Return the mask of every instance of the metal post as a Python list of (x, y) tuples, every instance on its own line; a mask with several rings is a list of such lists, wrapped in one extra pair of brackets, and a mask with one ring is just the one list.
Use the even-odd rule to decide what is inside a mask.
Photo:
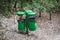
[(28, 35), (29, 34), (28, 29), (28, 27), (26, 27), (26, 34)]

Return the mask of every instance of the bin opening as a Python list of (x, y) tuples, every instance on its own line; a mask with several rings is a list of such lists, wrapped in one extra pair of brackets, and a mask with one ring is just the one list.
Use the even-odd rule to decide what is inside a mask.
[(18, 22), (24, 22), (25, 20), (26, 19), (22, 19), (18, 20)]
[(35, 19), (37, 17), (33, 16), (29, 16), (31, 17), (28, 17), (28, 19)]
[(30, 16), (28, 19), (31, 21), (35, 21), (36, 16), (35, 18), (35, 16)]

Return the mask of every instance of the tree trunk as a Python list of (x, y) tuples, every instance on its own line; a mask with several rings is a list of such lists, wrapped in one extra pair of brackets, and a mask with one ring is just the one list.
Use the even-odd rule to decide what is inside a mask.
[(24, 1), (22, 0), (21, 3), (20, 11), (24, 10), (23, 9), (23, 5)]
[(17, 2), (18, 1), (15, 1), (14, 8), (15, 12), (17, 9), (16, 8)]
[(50, 21), (51, 19), (51, 12), (50, 14)]
[(39, 17), (41, 17), (41, 12), (39, 12)]

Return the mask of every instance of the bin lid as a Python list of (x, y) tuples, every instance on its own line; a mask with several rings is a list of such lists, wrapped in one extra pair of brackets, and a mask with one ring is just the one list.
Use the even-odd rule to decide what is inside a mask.
[(26, 13), (34, 12), (32, 10), (25, 10)]
[(28, 14), (26, 15), (35, 15), (37, 13), (35, 13), (31, 10), (26, 10), (24, 11)]
[(24, 13), (23, 11), (19, 11), (15, 13), (20, 16), (25, 14)]
[(35, 15), (35, 13), (33, 12), (29, 13), (27, 14), (29, 15)]

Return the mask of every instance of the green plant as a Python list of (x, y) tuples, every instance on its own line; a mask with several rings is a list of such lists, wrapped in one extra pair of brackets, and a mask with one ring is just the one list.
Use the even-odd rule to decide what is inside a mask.
[[(58, 0), (23, 0), (25, 1), (21, 0), (1, 0), (0, 3), (0, 12), (1, 10), (0, 14), (4, 14), (4, 16), (7, 11), (9, 15), (9, 11), (11, 14), (11, 10), (14, 12), (12, 9), (16, 8), (14, 9), (17, 11), (16, 5), (17, 6), (19, 7), (19, 10), (24, 10), (25, 7), (29, 7), (28, 8), (33, 10), (35, 8), (39, 10), (39, 13), (45, 12), (47, 10), (50, 12), (48, 13), (52, 13), (58, 9), (59, 11), (60, 9), (59, 10), (60, 6), (60, 1)], [(19, 6), (18, 5), (19, 3)]]
[(55, 10), (56, 5), (57, 7), (57, 1), (55, 0), (46, 0), (45, 4), (44, 5), (50, 14), (50, 21), (51, 19), (51, 15)]

